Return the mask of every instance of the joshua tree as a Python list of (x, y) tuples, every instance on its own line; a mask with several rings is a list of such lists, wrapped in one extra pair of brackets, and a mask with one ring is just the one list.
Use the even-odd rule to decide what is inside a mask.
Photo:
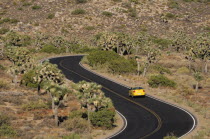
[[(102, 108), (105, 108), (112, 107), (112, 103), (111, 99), (107, 98), (101, 90), (101, 85), (99, 85), (95, 83), (91, 82), (82, 81), (77, 84), (76, 83), (75, 89), (78, 91), (75, 93), (78, 98), (79, 98), (82, 105), (82, 106), (87, 108), (88, 110), (88, 120), (90, 124), (89, 112), (92, 111), (97, 111)], [(89, 129), (90, 131), (90, 126)]]
[(55, 121), (55, 125), (58, 126), (59, 126), (58, 111), (59, 107), (62, 103), (62, 102), (66, 97), (68, 95), (69, 91), (66, 87), (56, 84), (52, 82), (51, 83), (47, 83), (45, 84), (45, 88), (49, 94), (51, 98), (52, 102), (52, 110), (54, 115)]
[(178, 31), (178, 33), (177, 31), (173, 37), (173, 41), (172, 48), (173, 46), (178, 53), (180, 50), (188, 50), (192, 44), (192, 42), (191, 38), (187, 36), (184, 32), (180, 31)]
[(209, 72), (208, 71), (208, 62), (210, 58), (210, 36), (208, 34), (205, 34), (198, 36), (194, 43), (193, 42), (193, 46), (191, 50), (191, 51), (194, 55), (197, 58), (201, 59), (203, 62), (203, 70), (201, 70), (205, 73)]
[(194, 75), (194, 77), (197, 82), (196, 81), (196, 86), (195, 87), (197, 93), (198, 90), (199, 83), (202, 79), (203, 81), (203, 79), (202, 75), (198, 72), (195, 72)]
[(144, 67), (143, 76), (144, 78), (149, 67), (152, 63), (156, 63), (158, 59), (157, 57), (160, 55), (160, 51), (157, 49), (149, 47), (146, 47), (144, 50), (144, 51), (146, 54), (146, 61), (144, 63)]
[(37, 65), (39, 66), (35, 69), (36, 75), (33, 79), (34, 79), (34, 80), (38, 85), (38, 89), (37, 91), (39, 96), (40, 94), (41, 84), (46, 81), (48, 81), (56, 83), (60, 85), (63, 84), (64, 80), (64, 76), (61, 71), (57, 67), (57, 65), (52, 64), (48, 62), (44, 62), (44, 63)]
[(33, 57), (31, 57), (30, 52), (27, 48), (19, 47), (10, 47), (12, 48), (7, 48), (6, 53), (7, 58), (13, 63), (13, 64), (8, 71), (12, 74), (14, 78), (13, 79), (13, 80), (16, 85), (17, 81), (17, 76), (18, 74), (22, 74), (31, 69), (35, 66), (34, 65)]

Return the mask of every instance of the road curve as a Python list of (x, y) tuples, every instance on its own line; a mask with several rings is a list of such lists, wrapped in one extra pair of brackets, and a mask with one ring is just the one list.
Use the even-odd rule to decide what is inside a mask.
[(91, 81), (95, 82), (103, 86), (102, 90), (103, 90), (106, 96), (111, 98), (113, 102), (115, 107), (127, 120), (127, 127), (120, 133), (115, 136), (111, 138), (115, 139), (137, 139), (141, 138), (154, 139), (161, 139), (165, 136), (170, 135), (174, 135), (180, 137), (187, 134), (193, 130), (196, 126), (196, 120), (192, 114), (181, 108), (166, 103), (150, 96), (146, 96), (145, 98), (132, 98), (128, 97), (128, 87), (119, 84), (95, 74), (81, 67), (79, 63), (82, 57), (83, 56), (69, 56), (67, 57), (62, 57), (54, 58), (50, 59), (50, 62), (58, 65), (58, 68), (62, 70), (67, 79), (69, 79), (77, 83), (82, 80)]

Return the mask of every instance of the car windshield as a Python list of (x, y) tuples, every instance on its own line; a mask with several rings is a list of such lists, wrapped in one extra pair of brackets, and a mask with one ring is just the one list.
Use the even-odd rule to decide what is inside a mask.
[(142, 87), (134, 87), (130, 89), (133, 89), (131, 90), (143, 89)]

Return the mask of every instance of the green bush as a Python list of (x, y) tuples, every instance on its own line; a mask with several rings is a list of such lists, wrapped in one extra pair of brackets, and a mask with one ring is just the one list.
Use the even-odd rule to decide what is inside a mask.
[(105, 109), (95, 112), (90, 113), (90, 120), (93, 126), (101, 127), (107, 129), (111, 129), (113, 126), (115, 114), (115, 111), (107, 109)]
[(156, 38), (158, 39), (154, 39), (153, 42), (161, 46), (161, 49), (164, 49), (169, 47), (172, 43), (172, 41), (167, 39)]
[(112, 73), (119, 73), (121, 74), (126, 73), (135, 72), (136, 68), (134, 64), (128, 60), (123, 58), (119, 58), (121, 59), (118, 59), (110, 61), (108, 66), (109, 68), (108, 70)]
[(50, 13), (47, 17), (47, 19), (52, 19), (56, 16), (55, 15), (54, 13)]
[(165, 17), (169, 19), (173, 19), (176, 18), (176, 15), (175, 15), (171, 13), (167, 13), (166, 12)]
[(87, 62), (90, 66), (94, 67), (95, 66), (97, 67), (108, 68), (107, 70), (112, 73), (124, 73), (135, 72), (136, 67), (136, 63), (135, 60), (131, 59), (128, 60), (123, 57), (120, 56), (116, 53), (112, 51), (103, 51), (100, 50), (91, 52), (90, 53), (87, 57)]
[(87, 113), (80, 110), (76, 110), (78, 111), (74, 111), (69, 114), (68, 118), (72, 119), (73, 118), (87, 118)]
[(94, 30), (96, 28), (93, 26), (88, 26), (84, 28), (87, 30)]
[(102, 12), (102, 15), (109, 17), (110, 17), (114, 14), (112, 13), (107, 11), (103, 11), (105, 12)]
[(128, 9), (129, 15), (129, 16), (133, 17), (137, 17), (137, 13), (136, 8), (132, 8), (132, 7)]
[(6, 70), (6, 68), (2, 65), (0, 63), (0, 70)]
[(7, 28), (1, 28), (0, 30), (0, 34), (5, 34), (10, 30)]
[(84, 133), (88, 132), (88, 128), (87, 127), (89, 126), (88, 121), (82, 118), (79, 118), (75, 117), (71, 119), (69, 119), (65, 121), (64, 122), (62, 126), (66, 129), (70, 131), (74, 131), (76, 133)]
[(86, 0), (75, 0), (77, 4), (82, 3), (86, 3), (88, 1)]
[(102, 65), (116, 59), (120, 58), (120, 56), (116, 53), (112, 51), (94, 51), (90, 53), (87, 57), (87, 58), (89, 62), (90, 66), (95, 66)]
[(9, 89), (9, 85), (5, 82), (4, 81), (0, 81), (0, 90), (3, 89)]
[(49, 53), (53, 53), (57, 54), (60, 53), (59, 49), (52, 45), (48, 44), (47, 44), (45, 45), (44, 45), (40, 51), (41, 52)]
[(74, 134), (66, 135), (68, 136), (63, 136), (62, 139), (80, 139), (80, 135), (78, 134), (72, 133)]
[(176, 83), (173, 81), (162, 75), (154, 75), (153, 77), (152, 75), (148, 81), (149, 86), (152, 86), (150, 87), (156, 88), (160, 86), (170, 87), (174, 87), (172, 88), (176, 87)]
[(43, 102), (44, 101), (37, 101), (33, 102), (30, 102), (26, 104), (23, 104), (22, 107), (23, 110), (29, 111), (37, 109), (48, 109), (49, 107), (49, 105), (48, 104)]
[(9, 125), (10, 123), (10, 118), (6, 115), (2, 113), (0, 113), (0, 126), (5, 125)]
[(137, 4), (139, 3), (139, 0), (129, 0), (129, 1), (134, 3)]
[(171, 72), (168, 68), (164, 67), (163, 66), (158, 64), (159, 65), (155, 65), (154, 64), (153, 69), (157, 71), (161, 74), (165, 73), (170, 74), (171, 74)]
[(0, 126), (0, 137), (14, 137), (18, 134), (17, 133), (11, 126), (4, 124)]
[(24, 6), (28, 6), (32, 5), (32, 3), (26, 2), (25, 2), (21, 5)]
[(34, 81), (33, 77), (37, 76), (36, 75), (35, 70), (31, 70), (27, 72), (23, 75), (21, 82), (21, 84), (29, 87), (36, 88), (38, 87), (38, 84), (34, 83)]
[(73, 10), (71, 14), (76, 15), (85, 14), (87, 12), (83, 9), (75, 9), (74, 12)]
[(19, 46), (19, 47), (23, 46), (27, 46), (31, 44), (31, 38), (29, 36), (25, 35), (21, 35), (15, 32), (10, 32), (6, 35), (5, 39), (7, 43), (7, 45), (12, 46)]
[(37, 5), (35, 5), (31, 7), (33, 8), (31, 9), (36, 10), (41, 9), (41, 6)]
[(179, 8), (179, 5), (177, 1), (173, 0), (169, 0), (168, 4), (169, 8)]

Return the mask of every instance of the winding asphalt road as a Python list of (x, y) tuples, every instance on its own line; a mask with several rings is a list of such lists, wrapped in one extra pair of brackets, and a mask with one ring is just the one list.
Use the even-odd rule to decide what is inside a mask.
[(119, 84), (112, 81), (99, 76), (81, 67), (79, 63), (82, 57), (83, 56), (70, 56), (66, 57), (53, 58), (49, 60), (50, 62), (58, 65), (58, 68), (62, 70), (65, 75), (67, 79), (71, 80), (77, 83), (78, 82), (84, 80), (88, 81), (92, 81), (102, 85), (103, 86), (103, 90), (106, 96), (111, 98), (113, 102), (115, 107), (126, 119), (127, 124), (125, 129), (121, 132), (112, 138), (117, 139), (137, 139), (141, 138), (154, 139), (162, 139), (164, 136), (173, 134), (174, 135), (180, 137), (192, 131), (196, 126), (196, 121), (193, 115), (186, 111), (181, 108), (167, 104), (150, 96), (146, 96), (145, 98), (132, 98), (128, 97), (128, 87)]

